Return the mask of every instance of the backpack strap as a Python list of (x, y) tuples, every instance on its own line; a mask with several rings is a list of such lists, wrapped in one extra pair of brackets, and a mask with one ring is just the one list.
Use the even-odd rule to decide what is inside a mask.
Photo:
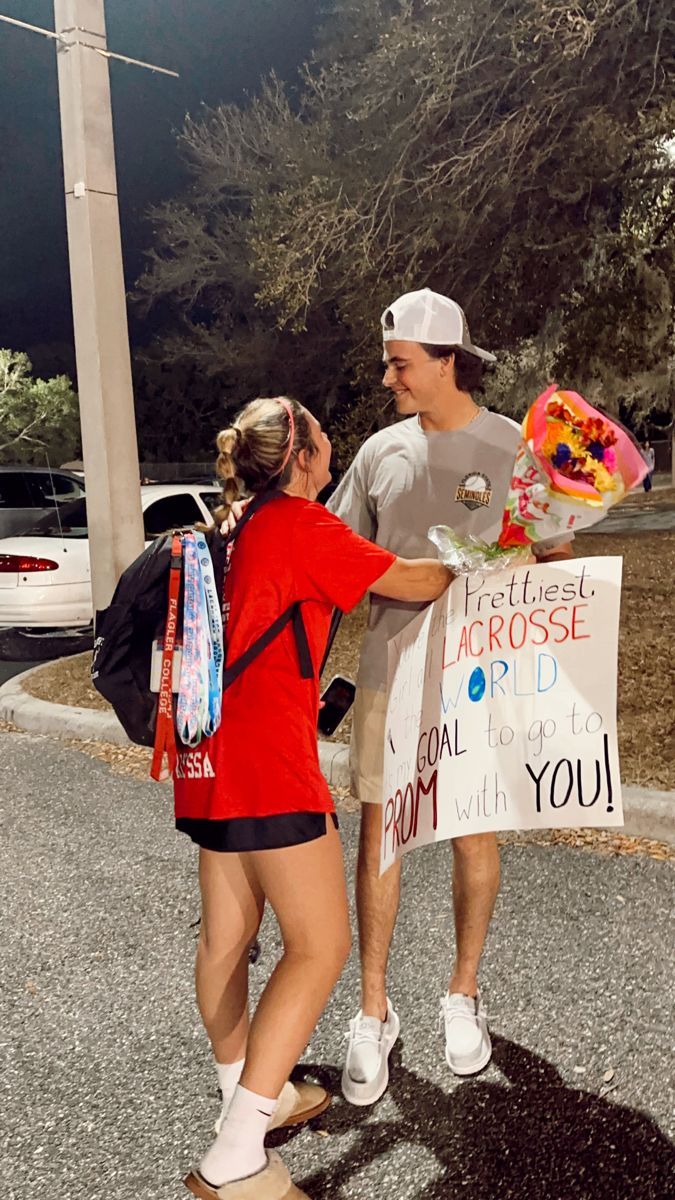
[(344, 612), (338, 608), (334, 608), (325, 649), (319, 672), (319, 678), (323, 674), (329, 657), (331, 652), (332, 646), (340, 625)]
[(266, 504), (273, 500), (285, 495), (280, 489), (271, 489), (260, 493), (252, 500), (248, 504), (241, 517), (234, 528), (224, 539), (226, 544), (234, 542), (240, 535), (247, 522)]
[(180, 535), (174, 535), (172, 539), (169, 578), (168, 601), (164, 638), (153, 757), (150, 776), (158, 782), (162, 777), (162, 766), (165, 752), (167, 756), (169, 774), (173, 775), (177, 759), (177, 754), (175, 737), (172, 686), (173, 660), (176, 641), (180, 587), (182, 574), (182, 544)]
[(305, 679), (311, 679), (315, 677), (315, 673), (302, 613), (301, 602), (297, 601), (295, 605), (295, 611), (292, 618), (295, 637), (299, 660), (301, 677)]
[(288, 624), (292, 622), (299, 655), (301, 675), (304, 680), (314, 678), (314, 671), (306, 632), (301, 612), (301, 602), (297, 601), (291, 605), (250, 645), (246, 651), (223, 671), (223, 692), (232, 685), (239, 676), (272, 642)]
[[(223, 692), (232, 685), (246, 667), (252, 663), (282, 631), (288, 623), (292, 622), (298, 655), (301, 678), (312, 679), (315, 675), (306, 629), (303, 620), (300, 601), (296, 601), (280, 614), (270, 627), (262, 633), (240, 657), (223, 670), (222, 688)], [(247, 506), (242, 516), (233, 530), (225, 537), (217, 531), (213, 548), (218, 559), (216, 574), (220, 595), (222, 593), (225, 558), (228, 545), (232, 544), (240, 534), (247, 521), (266, 504), (284, 494), (279, 489), (272, 489), (258, 494)]]
[(205, 536), (211, 555), (214, 568), (214, 580), (217, 593), (222, 600), (226, 567), (228, 559), (228, 547), (233, 544), (248, 520), (262, 507), (271, 500), (283, 495), (281, 491), (274, 489), (258, 494), (247, 506), (233, 531), (224, 536), (219, 527), (215, 526), (207, 532)]

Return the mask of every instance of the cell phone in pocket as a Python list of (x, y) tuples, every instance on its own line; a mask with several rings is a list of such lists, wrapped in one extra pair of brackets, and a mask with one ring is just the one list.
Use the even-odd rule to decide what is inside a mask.
[(337, 674), (330, 682), (321, 697), (324, 707), (319, 710), (318, 721), (318, 730), (326, 736), (332, 735), (339, 726), (353, 704), (356, 690), (354, 682)]

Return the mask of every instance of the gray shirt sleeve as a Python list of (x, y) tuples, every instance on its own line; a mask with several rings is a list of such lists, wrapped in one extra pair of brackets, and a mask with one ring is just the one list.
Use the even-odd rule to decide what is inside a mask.
[(375, 510), (369, 495), (368, 482), (368, 465), (363, 447), (358, 452), (350, 467), (326, 505), (327, 509), (342, 520), (356, 533), (372, 541), (376, 541), (377, 531), (377, 522)]

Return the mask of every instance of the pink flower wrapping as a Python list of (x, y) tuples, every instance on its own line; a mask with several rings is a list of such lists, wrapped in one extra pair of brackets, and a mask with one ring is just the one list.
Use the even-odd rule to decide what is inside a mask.
[(591, 527), (645, 477), (648, 467), (630, 435), (617, 423), (593, 407), (576, 392), (560, 390), (553, 384), (531, 405), (522, 424), (523, 439), (516, 454), (510, 486), (503, 515), (501, 532), (497, 544), (489, 545), (477, 537), (460, 538), (449, 526), (433, 526), (427, 535), (438, 546), (441, 559), (456, 573), (499, 570), (523, 560), (533, 544), (573, 533), (577, 529)]
[(616, 503), (644, 478), (647, 466), (630, 436), (622, 427), (588, 403), (578, 393), (559, 389), (553, 384), (530, 407), (523, 422), (523, 442), (517, 454), (498, 544), (505, 548), (528, 545), (593, 525)]

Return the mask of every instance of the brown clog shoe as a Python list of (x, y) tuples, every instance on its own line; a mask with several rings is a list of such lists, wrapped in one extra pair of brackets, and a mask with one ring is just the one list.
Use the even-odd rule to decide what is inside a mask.
[(295, 1083), (288, 1081), (283, 1088), (275, 1111), (268, 1126), (268, 1130), (296, 1126), (306, 1122), (320, 1115), (330, 1106), (332, 1097), (325, 1089), (315, 1084), (304, 1082)]
[[(304, 1082), (293, 1083), (289, 1080), (284, 1086), (280, 1095), (277, 1106), (268, 1126), (268, 1130), (274, 1130), (283, 1127), (293, 1127), (304, 1123), (320, 1115), (330, 1106), (333, 1097), (324, 1089), (317, 1085)], [(215, 1134), (220, 1133), (227, 1111), (223, 1110), (215, 1124)]]
[(289, 1172), (276, 1152), (267, 1151), (267, 1166), (261, 1171), (242, 1180), (229, 1182), (217, 1188), (208, 1183), (197, 1169), (193, 1171), (184, 1179), (185, 1185), (192, 1194), (202, 1200), (310, 1200), (306, 1193), (299, 1190), (292, 1182)]

